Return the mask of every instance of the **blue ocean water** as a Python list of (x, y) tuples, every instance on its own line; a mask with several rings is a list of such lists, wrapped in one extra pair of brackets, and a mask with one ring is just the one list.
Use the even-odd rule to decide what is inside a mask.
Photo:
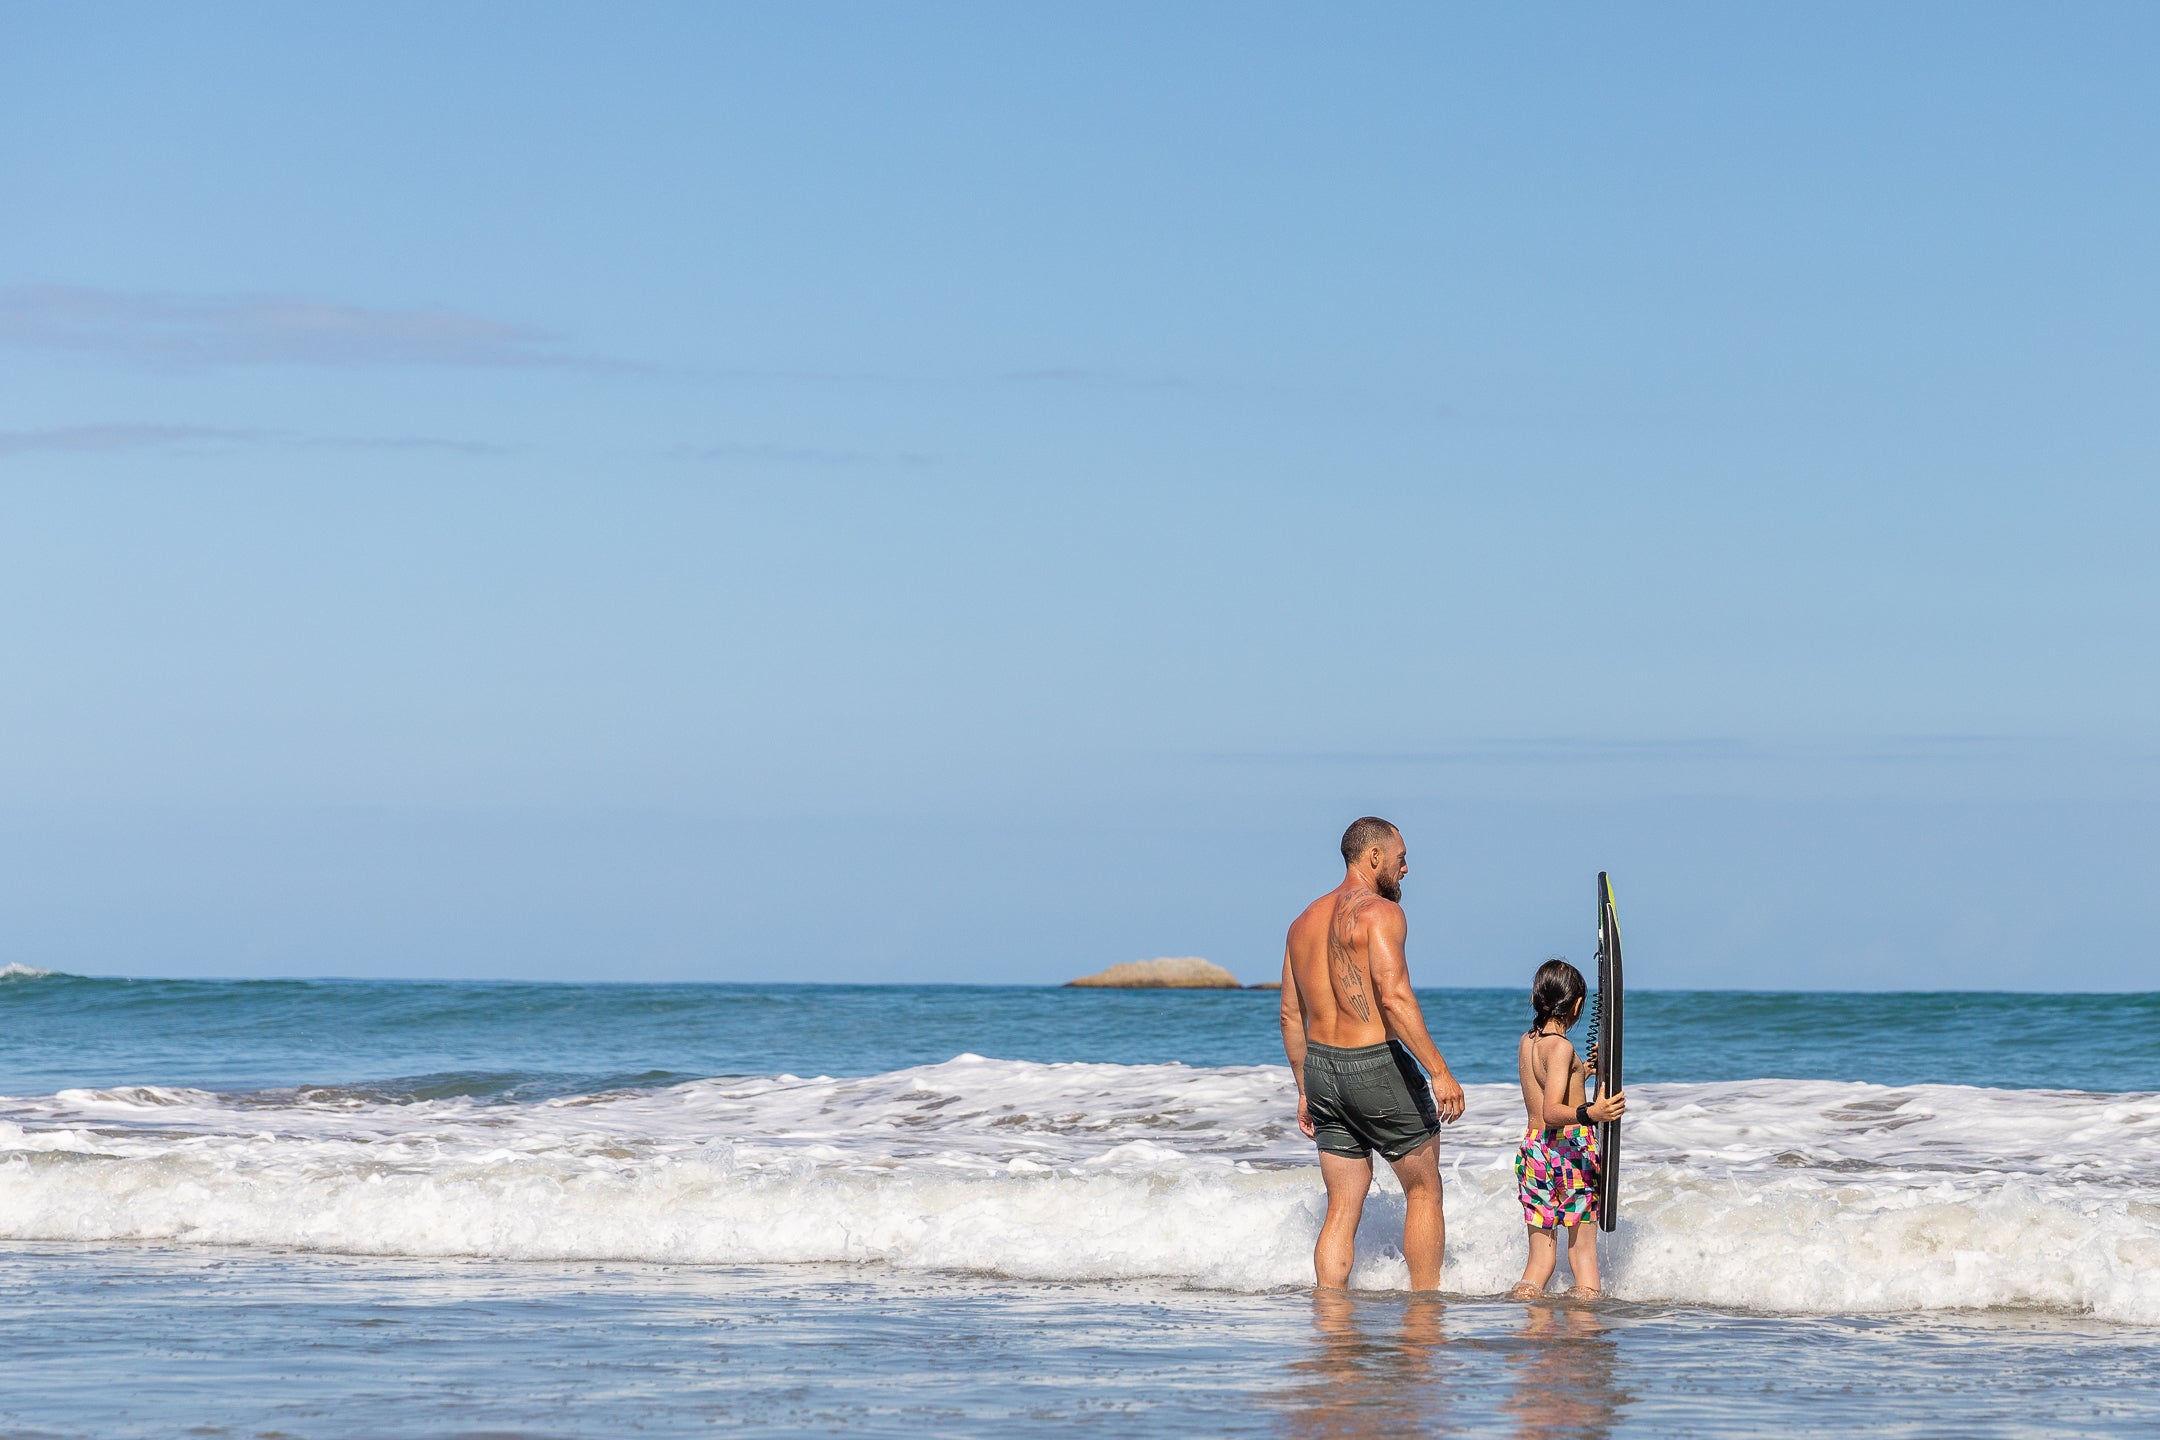
[(2007, 1436), (2160, 1432), (2149, 1376), (2160, 1335), (2160, 995), (1633, 993), (1629, 998), (1629, 1116), (1619, 1229), (1605, 1240), (1609, 1299), (1590, 1307), (1502, 1300), (1523, 1258), (1510, 1158), (1523, 1121), (1511, 1064), (1526, 1005), (1516, 992), (1435, 990), (1420, 996), (1437, 1039), (1470, 1092), (1470, 1113), (1442, 1138), (1450, 1249), (1439, 1303), (1401, 1295), (1400, 1205), (1384, 1176), (1369, 1206), (1350, 1297), (1313, 1297), (1307, 1260), (1321, 1202), (1266, 992), (1119, 992), (1020, 987), (866, 987), (99, 979), (14, 971), (0, 981), (0, 1435), (573, 1435), (729, 1433), (1003, 1434), (1015, 1427), (1136, 1435), (1356, 1435), (1401, 1429), (1608, 1436), (1852, 1432)]
[[(1281, 1063), (1275, 994), (1264, 990), (1144, 992), (1035, 987), (622, 984), (328, 980), (212, 981), (27, 975), (0, 977), (0, 1093), (33, 1093), (75, 1086), (158, 1084), (225, 1090), (318, 1084), (397, 1086), (406, 1095), (564, 1094), (736, 1074), (868, 1075), (946, 1060), (964, 1051), (1018, 1061), (1221, 1066)], [(2160, 1086), (2160, 994), (1634, 992), (1629, 995), (1629, 1083), (1776, 1078), (2120, 1091)], [(1420, 992), (1430, 1026), (1451, 1067), (1465, 1082), (1508, 1082), (1528, 1009), (1522, 992), (1439, 989)]]

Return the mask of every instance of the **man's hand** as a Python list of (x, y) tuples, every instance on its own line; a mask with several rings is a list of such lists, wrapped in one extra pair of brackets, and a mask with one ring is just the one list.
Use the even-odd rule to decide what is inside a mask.
[(1465, 1114), (1466, 1100), (1462, 1087), (1445, 1068), (1430, 1077), (1432, 1094), (1442, 1123), (1451, 1123)]
[(1301, 1091), (1298, 1098), (1297, 1115), (1297, 1124), (1300, 1131), (1308, 1138), (1313, 1138), (1316, 1132), (1314, 1123), (1310, 1116), (1306, 1095)]

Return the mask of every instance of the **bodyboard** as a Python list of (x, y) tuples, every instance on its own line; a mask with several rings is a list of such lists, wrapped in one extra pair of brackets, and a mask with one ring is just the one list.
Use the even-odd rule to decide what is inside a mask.
[[(1597, 1047), (1596, 1079), (1598, 1096), (1622, 1091), (1623, 993), (1622, 952), (1609, 876), (1601, 871), (1597, 879), (1598, 909), (1597, 992), (1593, 1003), (1592, 1034)], [(1599, 1228), (1611, 1232), (1616, 1226), (1621, 1122), (1617, 1118), (1598, 1125), (1598, 1148), (1601, 1161), (1598, 1180)]]

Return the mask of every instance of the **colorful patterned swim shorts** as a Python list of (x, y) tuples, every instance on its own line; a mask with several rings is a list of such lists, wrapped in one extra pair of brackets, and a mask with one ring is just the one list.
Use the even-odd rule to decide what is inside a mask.
[(1515, 1163), (1519, 1197), (1527, 1226), (1545, 1229), (1598, 1221), (1597, 1189), (1600, 1167), (1595, 1129), (1582, 1125), (1569, 1125), (1548, 1130), (1528, 1129), (1521, 1143)]

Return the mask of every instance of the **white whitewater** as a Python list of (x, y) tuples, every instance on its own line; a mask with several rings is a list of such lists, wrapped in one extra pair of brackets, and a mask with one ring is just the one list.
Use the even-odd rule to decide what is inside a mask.
[[(1215, 1289), (1258, 1290), (1303, 1284), (1322, 1205), (1310, 1146), (1289, 1124), (1294, 1092), (1284, 1068), (1047, 1064), (961, 1058), (862, 1079), (751, 1077), (521, 1104), (442, 1099), (398, 1104), (332, 1089), (231, 1096), (149, 1087), (0, 1100), (0, 1239), (111, 1242), (159, 1240), (384, 1255), (640, 1260), (702, 1264), (844, 1261), (1061, 1280), (1165, 1277)], [(1609, 1238), (1608, 1291), (1618, 1298), (1827, 1313), (1952, 1308), (2037, 1308), (2160, 1325), (2160, 1096), (1768, 1080), (1631, 1087), (1620, 1232)], [(1450, 1292), (1497, 1294), (1516, 1278), (1524, 1246), (1511, 1175), (1521, 1105), (1511, 1086), (1473, 1086), (1470, 1114), (1445, 1137)], [(1369, 1212), (1354, 1284), (1399, 1286), (1399, 1207), (1385, 1181)]]

